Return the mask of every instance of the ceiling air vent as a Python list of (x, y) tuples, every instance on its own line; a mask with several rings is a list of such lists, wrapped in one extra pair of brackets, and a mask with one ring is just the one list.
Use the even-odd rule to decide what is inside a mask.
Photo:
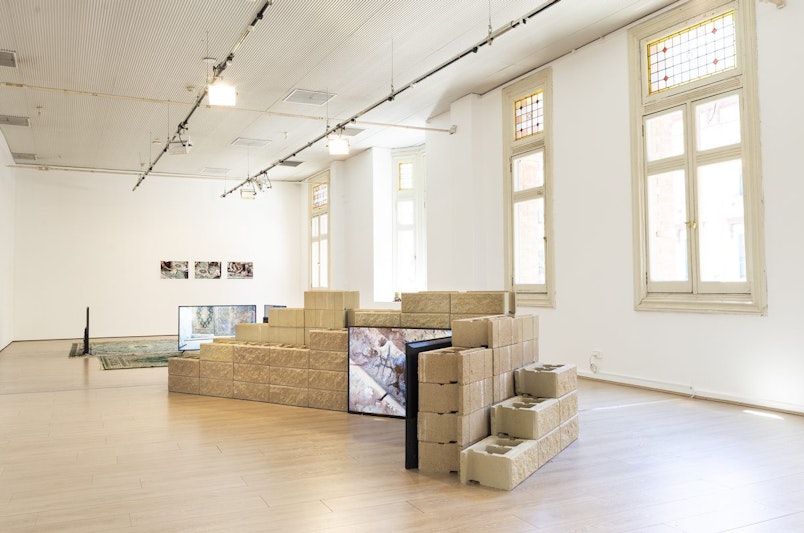
[(271, 140), (258, 139), (238, 137), (230, 144), (234, 146), (257, 147), (263, 147), (267, 145)]
[(294, 89), (289, 95), (284, 98), (285, 102), (297, 103), (320, 106), (324, 104), (336, 95), (326, 92), (314, 91), (299, 89)]
[(226, 177), (230, 169), (226, 168), (210, 167), (206, 167), (202, 169), (201, 173), (206, 175), (215, 176)]
[(28, 117), (12, 116), (4, 115), (0, 115), (0, 126), (17, 126), (30, 127), (30, 121)]
[(342, 130), (343, 135), (351, 137), (355, 136), (361, 133), (366, 130), (360, 128), (346, 127)]
[(302, 161), (294, 160), (284, 160), (279, 163), (279, 166), (292, 167), (297, 167), (303, 163)]
[(37, 161), (37, 155), (32, 153), (20, 153), (12, 152), (12, 156), (15, 162), (22, 163), (28, 163)]
[(0, 66), (5, 67), (16, 68), (17, 66), (16, 52), (4, 50), (0, 50)]

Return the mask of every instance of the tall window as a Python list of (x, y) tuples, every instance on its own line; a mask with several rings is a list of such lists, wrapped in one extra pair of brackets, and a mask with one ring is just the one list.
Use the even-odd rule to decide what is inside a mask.
[(422, 148), (395, 150), (392, 156), (393, 171), (392, 175), (393, 213), (393, 284), (396, 293), (426, 291), (426, 265), (424, 191), (425, 174), (424, 169), (424, 153)]
[(310, 288), (328, 288), (329, 272), (328, 266), (329, 252), (328, 246), (329, 238), (329, 174), (324, 175), (316, 179), (310, 189)]
[(638, 309), (754, 313), (765, 313), (764, 262), (754, 48), (753, 2), (711, 0), (681, 7), (631, 30), (631, 60), (639, 74), (632, 76), (635, 166), (634, 171), (634, 201), (639, 222), (636, 234), (636, 305)]
[(549, 201), (551, 170), (550, 124), (551, 94), (551, 71), (547, 69), (526, 78), (504, 89), (503, 98), (504, 149), (505, 153), (504, 185), (506, 202), (505, 225), (507, 249), (506, 258), (506, 284), (508, 289), (517, 293), (518, 305), (553, 306), (551, 225), (550, 221), (551, 205)]

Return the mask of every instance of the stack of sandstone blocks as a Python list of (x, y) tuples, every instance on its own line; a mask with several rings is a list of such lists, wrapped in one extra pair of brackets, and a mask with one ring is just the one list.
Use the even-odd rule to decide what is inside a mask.
[(355, 291), (306, 291), (304, 297), (305, 309), (283, 308), (269, 309), (269, 324), (237, 324), (235, 339), (217, 339), (212, 343), (202, 344), (198, 357), (169, 358), (169, 391), (176, 392), (276, 403), (294, 406), (346, 411), (348, 390), (348, 330), (344, 329), (347, 310), (358, 306), (359, 293)]
[(544, 465), (579, 437), (576, 369), (574, 365), (556, 365), (535, 363), (516, 370), (515, 374), (516, 396), (492, 406), (490, 414), (491, 435), (461, 451), (460, 462), (460, 476), (463, 483), (473, 482), (500, 489), (511, 490)]

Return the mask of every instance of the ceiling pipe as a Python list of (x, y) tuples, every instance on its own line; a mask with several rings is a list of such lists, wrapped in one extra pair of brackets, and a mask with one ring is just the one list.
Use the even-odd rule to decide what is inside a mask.
[[(167, 139), (166, 143), (149, 167), (139, 178), (132, 191), (135, 191), (152, 171), (163, 155), (168, 152), (171, 143), (181, 139), (181, 135), (187, 130), (188, 122), (194, 113), (200, 106), (208, 91), (206, 85), (196, 99), (194, 104), (182, 122), (181, 121), (177, 127), (176, 131), (171, 138)], [(266, 0), (261, 9), (244, 31), (234, 46), (225, 59), (218, 63), (213, 70), (212, 79), (218, 78), (232, 61), (236, 52), (251, 32), (258, 22), (262, 20), (268, 7), (273, 5), (273, 0)]]
[[(374, 103), (343, 121), (330, 128), (328, 127), (325, 132), (294, 151), (290, 154), (274, 162), (222, 194), (221, 199), (225, 197), (257, 179), (272, 169), (293, 158), (299, 153), (309, 148), (319, 141), (326, 138), (333, 133), (355, 123), (357, 119), (384, 104), (393, 101), (397, 96), (446, 68), (466, 57), (477, 52), (483, 46), (491, 45), (493, 40), (505, 34), (561, 1), (562, 0), (553, 0), (532, 10), (526, 14), (493, 31), (489, 31), (487, 37), (471, 46), (462, 52), (425, 73), (396, 90), (392, 90), (388, 96)], [(454, 127), (447, 131), (455, 133)]]

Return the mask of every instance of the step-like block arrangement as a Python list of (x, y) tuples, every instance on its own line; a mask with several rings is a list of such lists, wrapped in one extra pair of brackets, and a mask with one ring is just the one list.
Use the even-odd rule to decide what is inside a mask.
[(491, 436), (463, 450), (460, 456), (460, 475), (462, 483), (475, 482), (485, 486), (506, 490), (512, 490), (539, 468), (539, 442), (534, 440), (514, 439)]

